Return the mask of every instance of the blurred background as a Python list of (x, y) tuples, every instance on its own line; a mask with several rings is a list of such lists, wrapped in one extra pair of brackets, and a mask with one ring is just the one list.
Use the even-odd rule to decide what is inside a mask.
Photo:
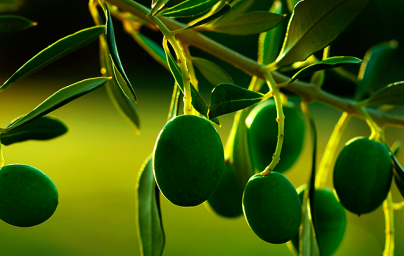
[[(137, 137), (132, 126), (123, 119), (114, 108), (103, 87), (50, 114), (63, 120), (69, 128), (69, 133), (49, 142), (28, 142), (3, 147), (6, 164), (20, 163), (31, 165), (45, 172), (55, 183), (59, 192), (59, 205), (54, 215), (47, 221), (39, 226), (28, 228), (17, 228), (0, 221), (0, 253), (5, 256), (46, 255), (140, 255), (135, 222), (135, 185), (138, 171), (143, 161), (152, 151), (158, 134), (166, 121), (173, 83), (171, 74), (154, 62), (123, 30), (118, 21), (114, 20), (117, 44), (123, 65), (137, 93), (139, 101), (137, 106), (142, 122), (142, 133)], [(162, 203), (163, 219), (166, 235), (165, 256), (212, 255), (294, 255), (285, 245), (273, 245), (262, 241), (250, 230), (243, 217), (233, 220), (223, 219), (211, 213), (202, 205), (196, 207), (184, 208), (173, 205), (163, 198)], [(18, 11), (4, 13), (21, 15), (37, 22), (37, 26), (21, 32), (0, 35), (0, 78), (1, 84), (30, 58), (55, 41), (79, 30), (94, 25), (87, 7), (87, 1), (73, 0), (66, 2), (43, 0), (23, 0)], [(54, 92), (62, 87), (86, 78), (100, 76), (98, 56), (98, 41), (50, 65), (12, 86), (0, 95), (0, 126), (5, 127), (12, 119), (29, 111)], [(379, 78), (381, 86), (403, 79), (403, 55), (404, 34), (391, 24), (400, 24), (399, 15), (404, 9), (404, 2), (397, 0), (393, 1), (372, 0), (358, 18), (331, 46), (331, 56), (346, 55), (362, 58), (368, 48), (377, 43), (396, 39), (399, 43), (398, 51), (386, 70), (386, 75)], [(381, 207), (375, 212), (358, 217), (346, 211), (348, 223), (344, 240), (335, 255), (381, 255), (384, 247), (384, 217)], [(321, 157), (329, 136), (341, 113), (327, 106), (315, 103), (309, 105), (315, 118), (318, 132), (318, 162)], [(252, 58), (256, 58), (258, 36), (223, 36), (211, 33), (206, 34)], [(294, 167), (285, 174), (296, 187), (308, 181), (311, 163), (310, 139), (306, 131), (306, 145), (303, 153)], [(329, 73), (324, 88), (345, 97), (350, 97), (355, 89), (352, 84)], [(356, 136), (367, 136), (371, 133), (363, 120), (352, 118), (342, 138), (341, 148), (345, 142)], [(396, 255), (404, 255), (404, 244), (400, 243), (404, 236), (404, 211), (395, 211), (396, 245)], [(224, 63), (224, 67), (238, 85), (247, 87), (250, 77)], [(220, 118), (222, 126), (216, 128), (225, 144), (231, 126), (233, 115), (229, 114)], [(388, 128), (386, 132), (387, 141), (390, 145), (396, 140), (404, 141), (404, 131), (396, 128)], [(212, 86), (199, 75), (202, 95), (208, 103)], [(268, 9), (264, 1), (257, 1), (252, 9)], [(161, 34), (144, 30), (146, 34), (159, 42)], [(393, 199), (397, 202), (403, 199), (393, 184)], [(398, 158), (403, 164), (404, 154), (399, 151)], [(191, 49), (193, 55), (203, 55), (198, 51)], [(396, 109), (396, 114), (404, 114), (401, 109)], [(208, 57), (218, 63), (223, 63), (213, 57)], [(357, 74), (357, 68), (352, 68), (351, 72)], [(140, 1), (148, 7), (148, 1)]]

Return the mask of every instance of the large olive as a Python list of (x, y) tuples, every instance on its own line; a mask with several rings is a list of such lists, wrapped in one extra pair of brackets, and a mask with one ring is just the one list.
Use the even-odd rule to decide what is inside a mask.
[(261, 174), (256, 174), (251, 177), (245, 188), (243, 198), (243, 206), (244, 214), (249, 225), (256, 235), (266, 242), (277, 244), (284, 243), (292, 239), (298, 232), (302, 219), (302, 209), (299, 197), (295, 189), (288, 179), (281, 174), (273, 171), (268, 176), (261, 176)]
[(161, 131), (156, 142), (153, 154), (153, 166), (156, 182), (164, 196), (172, 203), (181, 206), (196, 206), (206, 201), (215, 190), (219, 183), (224, 166), (224, 153), (221, 140), (216, 130), (209, 120), (204, 118), (190, 115), (176, 116), (168, 122)]
[[(263, 171), (270, 163), (276, 148), (278, 133), (278, 123), (276, 120), (277, 115), (274, 101), (270, 99), (259, 104), (253, 108), (246, 120), (249, 150), (253, 164), (256, 170)], [(283, 172), (288, 170), (297, 160), (302, 150), (304, 140), (305, 128), (303, 116), (296, 107), (291, 102), (283, 106), (284, 116), (285, 114), (284, 137), (280, 160), (275, 170), (278, 172)]]
[(370, 140), (363, 137), (356, 137), (347, 142), (342, 150), (339, 154), (335, 164), (333, 176), (334, 187), (341, 203), (344, 207), (351, 212), (359, 215), (369, 213), (373, 211), (380, 206), (387, 196), (392, 182), (392, 166), (391, 159), (388, 148), (384, 144)]

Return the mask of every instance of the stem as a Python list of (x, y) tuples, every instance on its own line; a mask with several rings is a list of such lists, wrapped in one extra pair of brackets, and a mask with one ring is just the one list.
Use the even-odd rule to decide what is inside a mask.
[(4, 165), (5, 161), (3, 155), (2, 146), (0, 141), (0, 167), (1, 169)]
[(383, 209), (385, 217), (385, 223), (386, 227), (385, 232), (386, 237), (385, 240), (385, 248), (383, 254), (383, 256), (394, 256), (394, 235), (395, 231), (394, 230), (394, 214), (393, 210), (392, 201), (391, 191), (390, 191), (386, 199), (383, 203)]
[(324, 154), (321, 160), (317, 174), (315, 185), (316, 188), (323, 188), (327, 180), (328, 174), (330, 171), (336, 155), (338, 146), (343, 133), (348, 123), (350, 116), (347, 112), (343, 112), (343, 113), (339, 120), (335, 126), (325, 149)]
[(361, 107), (360, 109), (363, 113), (366, 119), (366, 121), (369, 126), (371, 130), (371, 134), (369, 138), (370, 139), (379, 142), (384, 141), (384, 136), (382, 136), (382, 129), (377, 125), (364, 107)]
[(284, 137), (284, 123), (285, 115), (284, 117), (282, 102), (280, 92), (275, 81), (272, 76), (270, 72), (266, 73), (265, 78), (270, 90), (272, 93), (274, 97), (277, 112), (277, 116), (276, 120), (278, 123), (278, 137), (277, 142), (276, 149), (271, 162), (265, 169), (262, 173), (261, 171), (261, 176), (265, 176), (270, 174), (272, 170), (274, 170), (276, 166), (280, 160), (280, 156)]
[(404, 201), (398, 203), (394, 203), (393, 201), (392, 206), (393, 210), (401, 210), (404, 206)]

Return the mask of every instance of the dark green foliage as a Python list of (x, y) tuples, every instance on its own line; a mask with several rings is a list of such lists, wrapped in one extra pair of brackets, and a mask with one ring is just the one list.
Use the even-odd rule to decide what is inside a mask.
[(0, 170), (0, 219), (12, 225), (22, 227), (28, 227), (37, 225), (45, 221), (52, 216), (56, 209), (58, 204), (58, 192), (56, 186), (48, 176), (36, 168), (27, 165), (17, 164), (3, 166)]
[(333, 177), (334, 187), (337, 193), (339, 199), (344, 208), (353, 213), (360, 215), (372, 212), (380, 206), (387, 196), (390, 189), (393, 174), (392, 169), (392, 165), (389, 150), (384, 144), (370, 140), (363, 137), (356, 137), (347, 142), (342, 150), (339, 154), (335, 164)]
[[(277, 138), (278, 124), (276, 120), (277, 115), (274, 101), (272, 99), (261, 103), (252, 110), (246, 120), (248, 140), (251, 158), (255, 169), (262, 172), (270, 163), (276, 148)], [(280, 161), (276, 167), (276, 172), (283, 172), (287, 170), (295, 163), (299, 156), (303, 146), (305, 130), (304, 120), (302, 115), (297, 108), (290, 103), (283, 107), (285, 117), (285, 123), (284, 138)]]
[(171, 119), (164, 127), (160, 133), (155, 145), (153, 156), (153, 163), (155, 178), (158, 185), (161, 191), (166, 198), (173, 203), (180, 206), (195, 206), (207, 200), (219, 184), (221, 175), (224, 167), (224, 156), (223, 147), (220, 137), (214, 127), (206, 118), (189, 115), (183, 115)]
[(0, 15), (0, 34), (3, 33), (7, 33), (17, 31), (24, 30), (31, 27), (36, 25), (36, 22), (34, 22), (26, 18), (20, 16), (12, 15)]
[(261, 176), (261, 174), (256, 174), (250, 178), (244, 190), (243, 203), (244, 214), (249, 225), (256, 235), (266, 242), (277, 244), (284, 243), (293, 238), (298, 232), (302, 218), (302, 207), (297, 193), (295, 189), (288, 179), (281, 174), (276, 172), (272, 172), (266, 176)]

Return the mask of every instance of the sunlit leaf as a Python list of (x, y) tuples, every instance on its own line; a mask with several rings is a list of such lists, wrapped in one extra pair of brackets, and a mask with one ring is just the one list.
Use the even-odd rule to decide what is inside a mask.
[(295, 5), (301, 0), (287, 0), (287, 4), (288, 8), (291, 13), (293, 12)]
[(349, 65), (359, 64), (363, 61), (361, 59), (354, 57), (339, 56), (337, 57), (331, 57), (323, 60), (317, 63), (307, 66), (300, 70), (291, 78), (290, 82), (294, 81), (295, 80), (300, 79), (305, 76), (315, 72), (317, 71)]
[(6, 33), (11, 32), (24, 30), (33, 26), (37, 26), (37, 23), (23, 17), (14, 15), (0, 15), (0, 33)]
[(192, 58), (193, 63), (199, 70), (207, 80), (215, 86), (221, 83), (233, 83), (232, 79), (221, 67), (214, 63), (205, 59), (201, 58)]
[(66, 55), (88, 44), (97, 39), (99, 35), (105, 32), (105, 26), (95, 26), (90, 28), (84, 29), (77, 32), (61, 39), (57, 41), (40, 52), (32, 58), (27, 62), (8, 79), (0, 88), (0, 92), (4, 90), (13, 84), (44, 67), (49, 64)]
[(33, 121), (25, 125), (19, 127), (5, 134), (0, 134), (0, 139), (2, 144), (6, 145), (10, 145), (15, 143), (22, 142), (29, 140), (49, 140), (61, 136), (67, 132), (67, 128), (64, 123), (57, 119), (46, 116), (44, 116)]
[(263, 98), (263, 94), (245, 89), (236, 85), (225, 83), (217, 85), (212, 91), (211, 96), (211, 103), (208, 114), (209, 118), (213, 118), (222, 115), (237, 111), (253, 105), (259, 103)]
[(247, 35), (260, 33), (271, 29), (275, 27), (283, 20), (285, 16), (267, 12), (263, 11), (259, 11), (255, 12), (252, 12), (239, 15), (230, 20), (209, 26), (204, 29), (222, 33), (237, 35)]
[(404, 170), (398, 161), (394, 153), (390, 152), (391, 158), (392, 158), (393, 168), (394, 180), (403, 198), (404, 196)]
[(165, 244), (165, 235), (162, 222), (162, 217), (160, 205), (160, 192), (155, 181), (153, 174), (152, 155), (150, 155), (143, 164), (138, 175), (138, 180), (136, 188), (136, 217), (138, 225), (137, 225), (141, 248), (141, 255), (146, 256), (160, 256), (163, 252)]
[(191, 17), (208, 11), (219, 1), (217, 0), (187, 0), (167, 9), (164, 10), (159, 13), (164, 16), (173, 18), (186, 17)]
[(4, 130), (4, 134), (5, 133), (9, 132), (26, 123), (31, 122), (53, 111), (82, 96), (96, 89), (107, 82), (111, 78), (102, 77), (92, 78), (86, 79), (65, 87), (59, 90), (49, 97), (44, 101), (27, 114), (8, 125)]
[(174, 85), (172, 97), (171, 101), (170, 106), (169, 112), (167, 120), (171, 120), (174, 117), (179, 115), (179, 104), (181, 92), (177, 83), (174, 83)]
[(297, 61), (302, 61), (317, 51), (321, 50), (335, 40), (338, 35), (345, 30), (348, 25), (354, 20), (366, 5), (369, 0), (306, 0), (298, 2), (296, 6), (289, 22), (287, 35), (280, 54), (276, 60), (276, 67), (289, 65)]
[(365, 106), (372, 105), (376, 105), (385, 104), (399, 106), (404, 106), (404, 99), (403, 101), (404, 93), (404, 81), (400, 81), (402, 82), (397, 82), (386, 86), (377, 91), (368, 99), (359, 103), (359, 105)]
[(151, 10), (151, 15), (154, 16), (161, 11), (161, 9), (170, 1), (168, 0), (159, 0), (155, 1), (152, 2), (154, 2), (151, 7), (152, 7)]
[(227, 21), (232, 19), (239, 15), (244, 13), (251, 7), (254, 2), (254, 0), (236, 0), (231, 2), (232, 7), (230, 11), (229, 11), (219, 19), (213, 23), (216, 23), (214, 24), (224, 23)]
[(377, 80), (377, 78), (383, 76), (387, 66), (390, 60), (398, 45), (397, 41), (393, 40), (392, 41), (379, 44), (372, 47), (367, 51), (365, 55), (364, 60), (361, 65), (359, 74), (358, 75), (358, 85), (357, 85), (354, 97), (355, 100), (360, 100), (373, 86)]

